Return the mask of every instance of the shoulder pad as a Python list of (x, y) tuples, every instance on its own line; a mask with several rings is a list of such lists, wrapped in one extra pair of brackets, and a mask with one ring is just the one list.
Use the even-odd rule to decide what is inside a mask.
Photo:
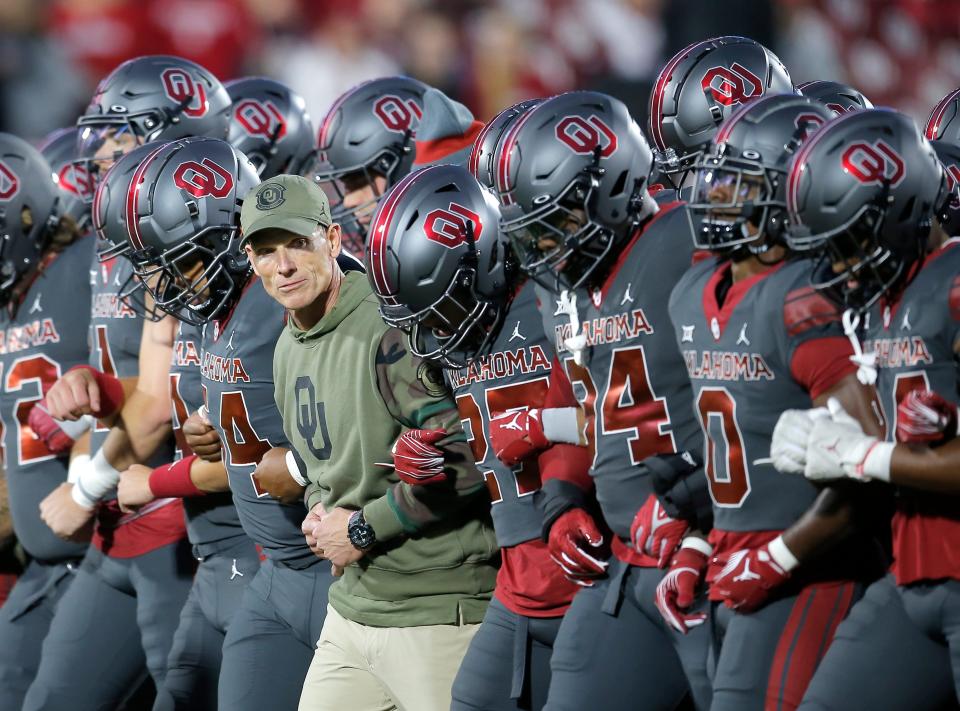
[(811, 286), (806, 286), (794, 290), (788, 293), (785, 300), (783, 310), (784, 324), (788, 335), (794, 337), (800, 335), (813, 328), (841, 320), (841, 312), (837, 305)]

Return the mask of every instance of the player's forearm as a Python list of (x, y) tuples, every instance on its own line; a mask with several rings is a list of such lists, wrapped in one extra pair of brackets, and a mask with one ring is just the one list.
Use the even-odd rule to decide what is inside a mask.
[(960, 494), (960, 437), (936, 448), (922, 447), (913, 447), (900, 443), (894, 448), (890, 466), (890, 483), (933, 492), (949, 494)]
[(190, 470), (190, 477), (196, 487), (206, 493), (216, 493), (229, 491), (229, 481), (227, 471), (222, 462), (208, 462), (198, 457), (193, 463)]
[(829, 486), (821, 492), (810, 509), (783, 534), (783, 541), (791, 553), (802, 563), (812, 558), (836, 544), (852, 532), (854, 524), (854, 510), (849, 498), (844, 492)]
[(112, 466), (121, 471), (136, 463), (142, 463), (149, 459), (171, 434), (170, 418), (171, 414), (169, 401), (161, 399), (137, 389), (126, 402), (114, 426), (111, 430), (103, 446), (105, 456)]

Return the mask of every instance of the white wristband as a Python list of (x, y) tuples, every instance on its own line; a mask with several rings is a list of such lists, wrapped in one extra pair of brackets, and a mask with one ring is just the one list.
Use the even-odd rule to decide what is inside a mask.
[(69, 437), (74, 440), (78, 439), (86, 432), (94, 426), (95, 420), (92, 415), (85, 415), (74, 421), (54, 419), (59, 428)]
[(576, 445), (580, 443), (580, 429), (577, 418), (578, 407), (564, 407), (562, 408), (546, 408), (541, 411), (541, 418), (544, 435), (548, 441), (555, 443), (559, 442), (572, 444)]
[(78, 480), (82, 471), (89, 466), (90, 458), (89, 454), (76, 454), (70, 461), (67, 473), (67, 482), (73, 484)]
[(773, 561), (785, 571), (789, 572), (796, 568), (799, 564), (799, 560), (795, 557), (786, 545), (781, 535), (772, 540), (768, 545), (768, 550)]
[(864, 459), (859, 468), (864, 478), (878, 480), (886, 482), (890, 482), (890, 470), (892, 455), (895, 448), (896, 444), (892, 442), (876, 442), (868, 451)]
[(682, 541), (680, 547), (681, 549), (686, 548), (692, 549), (697, 551), (708, 557), (713, 554), (713, 549), (707, 540), (694, 536), (687, 536)]
[(291, 477), (300, 485), (306, 487), (309, 483), (307, 479), (302, 475), (295, 457), (292, 451), (288, 451), (285, 456), (285, 460), (288, 471)]
[(72, 493), (74, 501), (84, 508), (91, 509), (109, 492), (115, 488), (120, 479), (120, 472), (110, 464), (101, 448), (91, 459), (88, 466), (83, 469), (74, 485)]

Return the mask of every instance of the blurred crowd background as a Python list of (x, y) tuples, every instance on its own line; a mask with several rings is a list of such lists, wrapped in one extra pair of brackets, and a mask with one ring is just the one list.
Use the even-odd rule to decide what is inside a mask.
[(363, 79), (405, 72), (438, 87), (470, 107), (478, 119), (487, 119), (513, 101), (579, 88), (599, 89), (620, 97), (644, 123), (651, 84), (661, 66), (676, 51), (694, 41), (722, 34), (748, 35), (778, 52), (796, 83), (816, 79), (839, 79), (859, 88), (877, 105), (894, 106), (923, 121), (938, 98), (960, 85), (960, 0), (378, 0), (0, 0), (0, 129), (35, 139), (58, 127), (72, 124), (91, 96), (97, 81), (125, 59), (147, 53), (175, 53), (205, 65), (223, 80), (261, 73), (284, 81), (304, 96), (316, 124), (338, 94)]

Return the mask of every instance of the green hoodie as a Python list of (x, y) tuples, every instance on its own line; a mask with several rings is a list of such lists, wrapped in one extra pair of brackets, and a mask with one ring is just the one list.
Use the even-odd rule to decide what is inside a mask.
[[(383, 323), (365, 275), (352, 271), (344, 276), (339, 297), (332, 310), (307, 332), (300, 329), (290, 319), (276, 346), (274, 362), (275, 395), (287, 436), (305, 462), (310, 483), (305, 494), (308, 509), (320, 501), (328, 512), (335, 507), (362, 509), (379, 542), (357, 563), (350, 565), (329, 590), (330, 603), (343, 617), (365, 625), (397, 627), (480, 622), (490, 598), (496, 575), (497, 548), (489, 518), (489, 500), (482, 476), (473, 463), (455, 404), (434, 371), (408, 352), (404, 334)], [(447, 482), (414, 487), (400, 481), (393, 469), (378, 463), (392, 463), (391, 447), (406, 428), (444, 428), (449, 434), (436, 445), (444, 451)]]

